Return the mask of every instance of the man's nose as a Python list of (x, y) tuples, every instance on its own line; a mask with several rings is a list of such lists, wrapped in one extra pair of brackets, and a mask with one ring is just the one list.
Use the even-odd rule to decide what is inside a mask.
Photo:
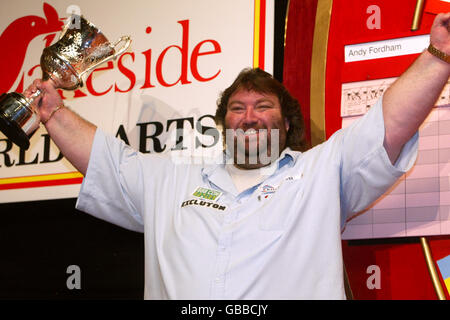
[(246, 111), (244, 115), (244, 122), (247, 126), (255, 124), (258, 122), (258, 119), (253, 107), (250, 107), (246, 108)]

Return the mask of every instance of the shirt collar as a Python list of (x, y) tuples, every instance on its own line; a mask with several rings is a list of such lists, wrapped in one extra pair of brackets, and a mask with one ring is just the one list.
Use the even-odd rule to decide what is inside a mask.
[[(225, 168), (225, 162), (231, 160), (230, 156), (224, 152), (222, 156), (218, 160), (215, 164), (207, 165), (200, 171), (204, 179), (208, 180), (221, 189), (237, 194), (237, 191), (231, 178), (228, 172)], [(285, 148), (275, 162), (277, 163), (277, 168), (274, 173), (278, 172), (280, 169), (286, 165), (292, 166), (297, 158), (301, 153), (296, 151), (291, 150), (290, 148)]]

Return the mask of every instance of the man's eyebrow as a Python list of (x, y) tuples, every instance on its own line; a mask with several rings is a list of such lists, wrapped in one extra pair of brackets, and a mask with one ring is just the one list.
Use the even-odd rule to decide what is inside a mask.
[(245, 103), (240, 100), (230, 100), (228, 103), (228, 105), (229, 105), (236, 103), (243, 104)]
[(264, 102), (269, 102), (273, 104), (274, 103), (273, 100), (272, 100), (268, 98), (262, 98), (260, 99), (259, 99), (255, 102), (259, 103)]
[[(274, 103), (271, 99), (267, 98), (262, 98), (257, 100), (256, 99), (256, 103), (268, 102), (272, 104), (274, 104)], [(246, 104), (241, 100), (230, 100), (228, 103), (228, 105), (235, 104), (235, 103), (240, 104)]]

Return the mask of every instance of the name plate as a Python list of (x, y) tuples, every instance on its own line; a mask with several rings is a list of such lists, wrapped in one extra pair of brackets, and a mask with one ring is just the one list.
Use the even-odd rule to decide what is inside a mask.
[(345, 46), (345, 62), (351, 62), (369, 60), (413, 54), (420, 53), (428, 47), (429, 43), (429, 35), (419, 35), (421, 36), (416, 36), (394, 39), (349, 45)]

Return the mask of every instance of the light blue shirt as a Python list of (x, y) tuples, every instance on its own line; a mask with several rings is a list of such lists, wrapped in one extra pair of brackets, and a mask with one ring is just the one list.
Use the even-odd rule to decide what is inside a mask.
[(391, 164), (383, 146), (384, 124), (380, 100), (364, 117), (347, 128), (337, 132), (326, 142), (304, 153), (285, 150), (278, 160), (275, 172), (263, 182), (238, 194), (229, 174), (222, 163), (204, 166), (193, 164), (176, 164), (166, 156), (141, 154), (125, 145), (122, 141), (97, 130), (86, 177), (83, 182), (77, 204), (77, 208), (105, 220), (132, 230), (144, 232), (145, 246), (145, 299), (345, 299), (341, 242), (341, 231), (350, 215), (364, 209), (381, 195), (406, 171), (413, 165), (417, 152), (417, 134), (406, 144), (395, 166)]

